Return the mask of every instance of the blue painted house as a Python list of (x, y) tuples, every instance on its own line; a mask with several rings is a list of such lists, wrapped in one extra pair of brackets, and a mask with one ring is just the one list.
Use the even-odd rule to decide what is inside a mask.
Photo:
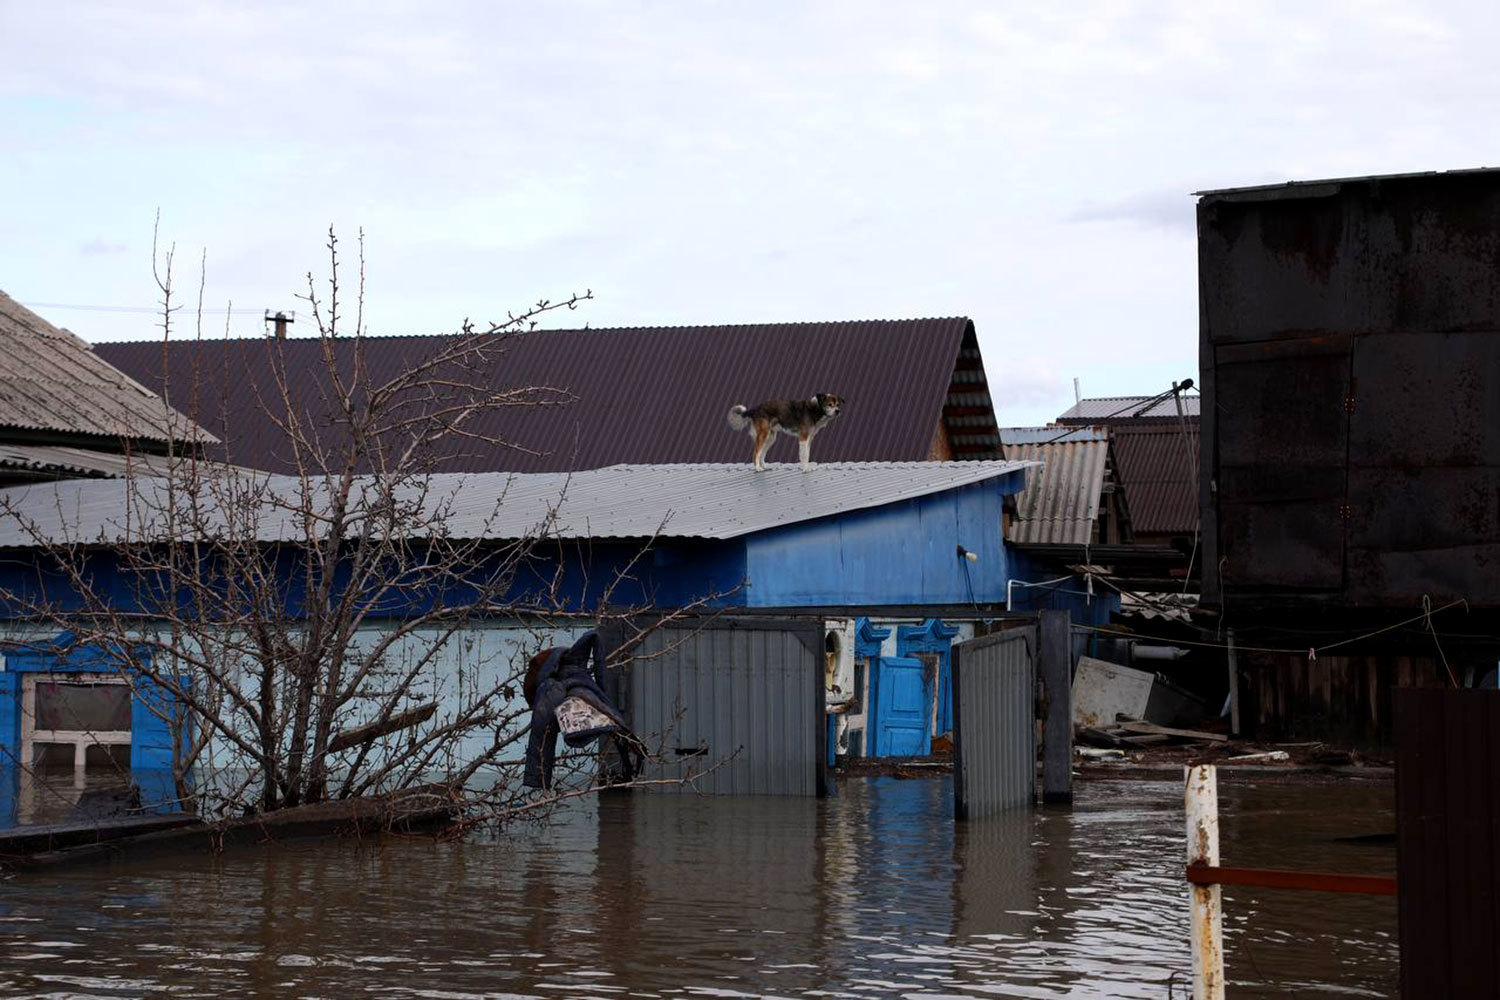
[[(537, 629), (516, 620), (528, 611), (596, 612), (608, 593), (613, 607), (672, 609), (700, 600), (715, 608), (820, 615), (830, 622), (830, 678), (837, 676), (857, 739), (837, 738), (852, 754), (926, 754), (932, 737), (951, 728), (950, 645), (1002, 612), (1024, 567), (1003, 538), (1006, 498), (1023, 487), (1027, 462), (824, 463), (803, 474), (795, 465), (776, 465), (759, 474), (746, 465), (621, 466), (570, 474), (449, 474), (432, 476), (422, 502), (446, 504), (449, 537), (505, 545), (532, 538), (532, 557), (512, 585), (510, 610), (470, 630), (492, 645), (510, 643), (516, 655), (535, 646)], [(137, 769), (155, 767), (171, 752), (159, 702), (148, 688), (129, 684), (130, 694), (68, 689), (105, 686), (115, 667), (106, 651), (72, 648), (64, 638), (41, 635), (18, 603), (0, 608), (11, 643), (0, 676), (0, 752), (13, 760), (66, 752)], [(83, 543), (95, 588), (129, 611), (138, 591), (115, 560), (119, 545), (163, 541), (168, 528), (153, 524), (144, 495), (164, 487), (153, 480), (47, 482), (0, 492), (0, 542), (0, 592), (68, 599), (67, 585), (38, 571), (48, 560), (38, 541)], [(120, 747), (114, 755), (69, 744), (74, 738), (35, 723), (38, 686), (123, 723), (106, 737)], [(282, 513), (269, 508), (256, 529), (259, 544), (294, 547), (297, 533)], [(388, 608), (386, 614), (419, 614), (444, 596), (425, 593)], [(288, 569), (285, 591), (288, 613), (297, 614), (299, 579)], [(1103, 622), (1114, 605), (1103, 597), (1086, 608), (1092, 619)], [(295, 480), (269, 477), (269, 492), (296, 490)], [(473, 572), (487, 569), (481, 555)]]

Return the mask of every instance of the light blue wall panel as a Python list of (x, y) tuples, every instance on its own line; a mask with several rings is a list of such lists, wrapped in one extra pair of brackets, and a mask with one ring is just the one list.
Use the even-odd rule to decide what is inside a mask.
[[(1002, 536), (1002, 497), (1020, 483), (1019, 477), (1009, 476), (961, 489), (753, 535), (746, 539), (747, 572), (750, 582), (745, 604), (755, 607), (878, 604), (965, 603), (973, 601), (1003, 601), (1011, 566)], [(977, 563), (961, 562), (956, 554), (959, 544), (979, 556)]]

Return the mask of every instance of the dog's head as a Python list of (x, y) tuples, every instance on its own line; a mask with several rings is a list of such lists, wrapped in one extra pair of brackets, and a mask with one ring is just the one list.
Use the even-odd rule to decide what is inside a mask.
[(841, 397), (835, 394), (827, 393), (820, 393), (811, 398), (810, 402), (817, 408), (824, 419), (830, 419), (840, 413), (844, 403)]

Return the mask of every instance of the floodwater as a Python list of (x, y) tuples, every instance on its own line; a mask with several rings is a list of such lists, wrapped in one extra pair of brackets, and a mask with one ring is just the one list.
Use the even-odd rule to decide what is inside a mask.
[[(635, 793), (589, 803), (549, 826), (458, 845), (414, 837), (300, 844), (186, 858), (126, 861), (17, 875), (0, 884), (0, 996), (436, 998), (783, 997), (1183, 998), (1191, 995), (1181, 791), (1178, 782), (1099, 781), (1082, 784), (1072, 809), (1043, 809), (954, 826), (947, 780), (876, 778), (844, 781), (837, 798), (820, 802)], [(1393, 898), (1231, 890), (1225, 892), (1227, 970), (1231, 997), (1388, 997), (1398, 990)], [(1394, 867), (1394, 847), (1335, 841), (1394, 829), (1389, 784), (1247, 785), (1223, 782), (1220, 788), (1224, 863), (1389, 873)]]

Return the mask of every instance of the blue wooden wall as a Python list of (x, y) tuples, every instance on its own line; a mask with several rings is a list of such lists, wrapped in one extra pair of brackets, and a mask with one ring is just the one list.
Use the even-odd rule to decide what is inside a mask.
[[(21, 720), (22, 678), (29, 674), (61, 674), (116, 673), (119, 660), (96, 646), (71, 646), (64, 634), (53, 641), (14, 647), (6, 652), (4, 669), (0, 671), (0, 829), (15, 824), (18, 806), (16, 798), (20, 768), (30, 763), (21, 761)], [(132, 680), (131, 715), (130, 779), (140, 790), (142, 807), (157, 811), (172, 811), (175, 792), (170, 716), (185, 711), (162, 687), (139, 675)], [(183, 733), (184, 748), (189, 734)]]

